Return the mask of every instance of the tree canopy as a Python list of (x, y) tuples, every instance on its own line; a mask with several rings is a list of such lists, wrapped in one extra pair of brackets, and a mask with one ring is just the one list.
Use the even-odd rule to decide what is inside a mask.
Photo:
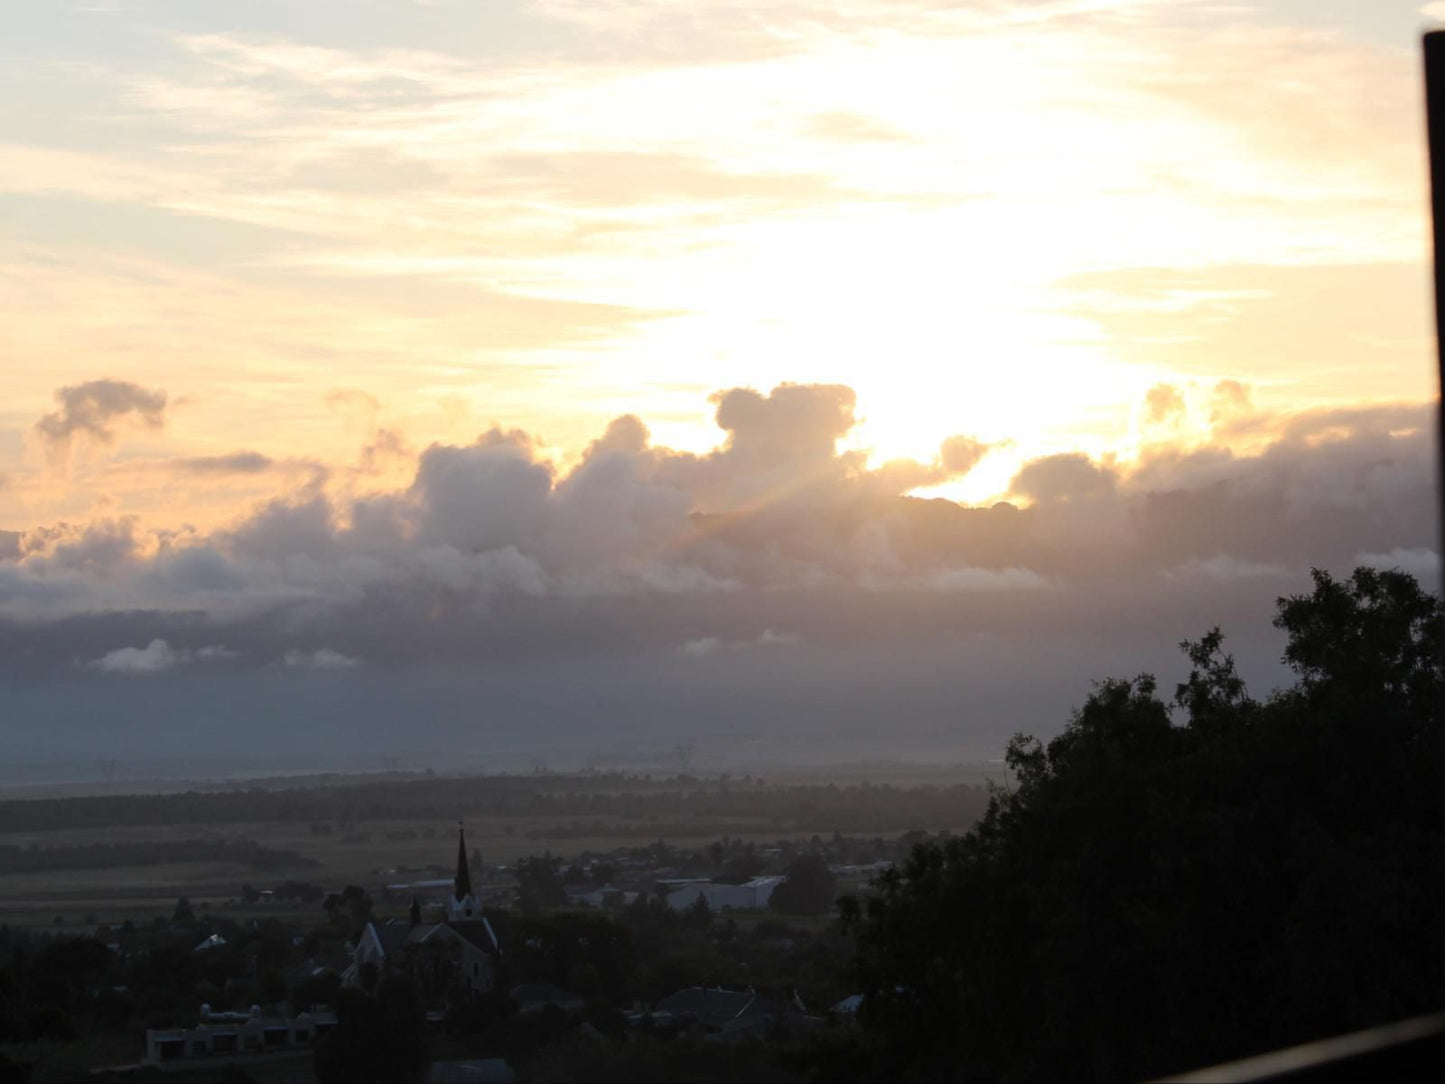
[(1284, 656), (1297, 682), (1260, 702), (1249, 695), (1217, 630), (1182, 646), (1192, 668), (1167, 702), (1151, 676), (1100, 681), (1061, 734), (1046, 744), (1021, 735), (1007, 749), (1014, 785), (995, 794), (983, 821), (965, 837), (921, 843), (899, 867), (881, 876), (867, 905), (844, 900), (844, 917), (859, 933), (857, 976), (864, 989), (860, 1051), (846, 1066), (864, 1078), (963, 1079), (1132, 1079), (1185, 1070), (1439, 1008), (1445, 867), (1441, 798), (1442, 603), (1402, 572), (1359, 569), (1345, 581), (1316, 570), (1312, 593), (1278, 599), (1275, 623), (1289, 637)]
[(317, 1079), (324, 1082), (402, 1082), (420, 1079), (429, 1057), (423, 1006), (412, 983), (395, 977), (383, 979), (372, 994), (343, 988), (336, 996), (337, 1026), (315, 1047), (314, 1068)]
[(775, 887), (769, 899), (769, 908), (782, 914), (797, 916), (816, 915), (824, 913), (834, 906), (837, 894), (837, 882), (823, 857), (815, 853), (805, 853), (792, 862), (786, 872), (786, 878)]

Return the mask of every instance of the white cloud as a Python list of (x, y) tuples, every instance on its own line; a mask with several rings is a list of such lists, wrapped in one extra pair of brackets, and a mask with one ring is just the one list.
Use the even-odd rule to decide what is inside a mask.
[(770, 628), (766, 629), (755, 638), (744, 640), (725, 640), (719, 637), (703, 637), (686, 641), (678, 650), (679, 656), (695, 658), (711, 655), (721, 652), (735, 652), (766, 648), (795, 647), (805, 643), (804, 637), (796, 633)]
[(313, 652), (308, 653), (293, 649), (286, 652), (283, 658), (284, 666), (295, 669), (332, 670), (354, 669), (362, 664), (359, 658), (347, 656), (331, 648), (321, 648)]
[(798, 646), (804, 643), (804, 639), (800, 634), (768, 628), (763, 631), (753, 643), (759, 646)]
[(686, 641), (679, 649), (678, 653), (685, 657), (701, 657), (715, 653), (723, 647), (723, 641), (716, 637), (704, 637)]
[(124, 647), (113, 650), (87, 664), (91, 668), (109, 673), (126, 674), (150, 674), (162, 672), (190, 663), (235, 659), (239, 653), (220, 644), (207, 645), (194, 650), (173, 648), (165, 639), (154, 638), (144, 648)]
[(111, 673), (134, 674), (150, 674), (170, 669), (184, 661), (183, 655), (173, 650), (165, 640), (153, 639), (145, 648), (125, 647), (111, 651), (90, 664), (94, 668)]

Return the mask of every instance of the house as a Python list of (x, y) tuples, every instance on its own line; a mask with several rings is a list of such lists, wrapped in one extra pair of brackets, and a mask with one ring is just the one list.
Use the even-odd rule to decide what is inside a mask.
[(740, 885), (705, 882), (690, 884), (669, 892), (667, 898), (668, 907), (680, 911), (695, 905), (699, 898), (705, 899), (710, 910), (718, 911), (730, 908), (745, 909), (758, 909), (767, 907), (773, 891), (786, 878), (782, 876), (770, 876), (755, 879)]
[(453, 891), (446, 907), (446, 922), (423, 923), (415, 899), (409, 921), (368, 922), (353, 948), (351, 963), (342, 975), (344, 985), (355, 987), (367, 985), (369, 974), (378, 979), (394, 973), (409, 976), (427, 996), (441, 996), (459, 984), (474, 996), (490, 991), (495, 984), (501, 954), (500, 941), (472, 892), (464, 839), (460, 833), (457, 871), (452, 883)]
[(208, 1006), (202, 1006), (200, 1021), (195, 1028), (147, 1029), (145, 1063), (155, 1065), (193, 1059), (226, 1059), (255, 1055), (273, 1055), (307, 1050), (337, 1024), (333, 1013), (301, 1014), (294, 1017), (264, 1017), (257, 1006), (249, 1014), (234, 1012), (211, 1013)]
[(517, 1005), (519, 1014), (526, 1015), (540, 1013), (550, 1006), (555, 1007), (568, 1014), (581, 1013), (584, 1007), (584, 999), (577, 995), (550, 983), (542, 982), (535, 982), (516, 985), (508, 993), (509, 999)]
[(687, 988), (659, 1000), (654, 1007), (653, 1015), (694, 1021), (710, 1032), (752, 1014), (773, 1012), (772, 999), (758, 996), (754, 990), (734, 990), (696, 986)]
[(646, 895), (645, 891), (637, 888), (628, 888), (610, 884), (598, 888), (594, 888), (570, 901), (584, 906), (612, 910), (620, 909), (635, 902), (639, 895)]
[(681, 990), (657, 1002), (650, 1016), (654, 1024), (701, 1028), (707, 1041), (730, 1042), (748, 1039), (764, 1039), (780, 1031), (795, 1032), (818, 1026), (822, 1021), (809, 1015), (797, 996), (782, 1002), (751, 990), (732, 990), (696, 986)]

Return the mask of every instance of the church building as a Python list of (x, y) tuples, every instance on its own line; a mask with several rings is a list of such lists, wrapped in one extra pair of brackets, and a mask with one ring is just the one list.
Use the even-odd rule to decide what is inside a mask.
[(367, 922), (352, 953), (352, 962), (343, 975), (345, 985), (366, 988), (372, 982), (393, 974), (404, 974), (413, 980), (425, 997), (437, 998), (460, 986), (473, 996), (490, 991), (495, 984), (501, 957), (500, 941), (474, 895), (465, 845), (464, 830), (459, 826), (458, 860), (451, 896), (445, 906), (445, 922), (422, 923), (420, 904), (413, 898), (409, 921)]

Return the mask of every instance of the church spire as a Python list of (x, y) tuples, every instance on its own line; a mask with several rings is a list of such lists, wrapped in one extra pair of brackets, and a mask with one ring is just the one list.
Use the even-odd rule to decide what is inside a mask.
[(454, 898), (458, 900), (464, 900), (472, 894), (472, 888), (465, 845), (464, 828), (459, 821), (459, 844), (457, 864), (454, 887)]

